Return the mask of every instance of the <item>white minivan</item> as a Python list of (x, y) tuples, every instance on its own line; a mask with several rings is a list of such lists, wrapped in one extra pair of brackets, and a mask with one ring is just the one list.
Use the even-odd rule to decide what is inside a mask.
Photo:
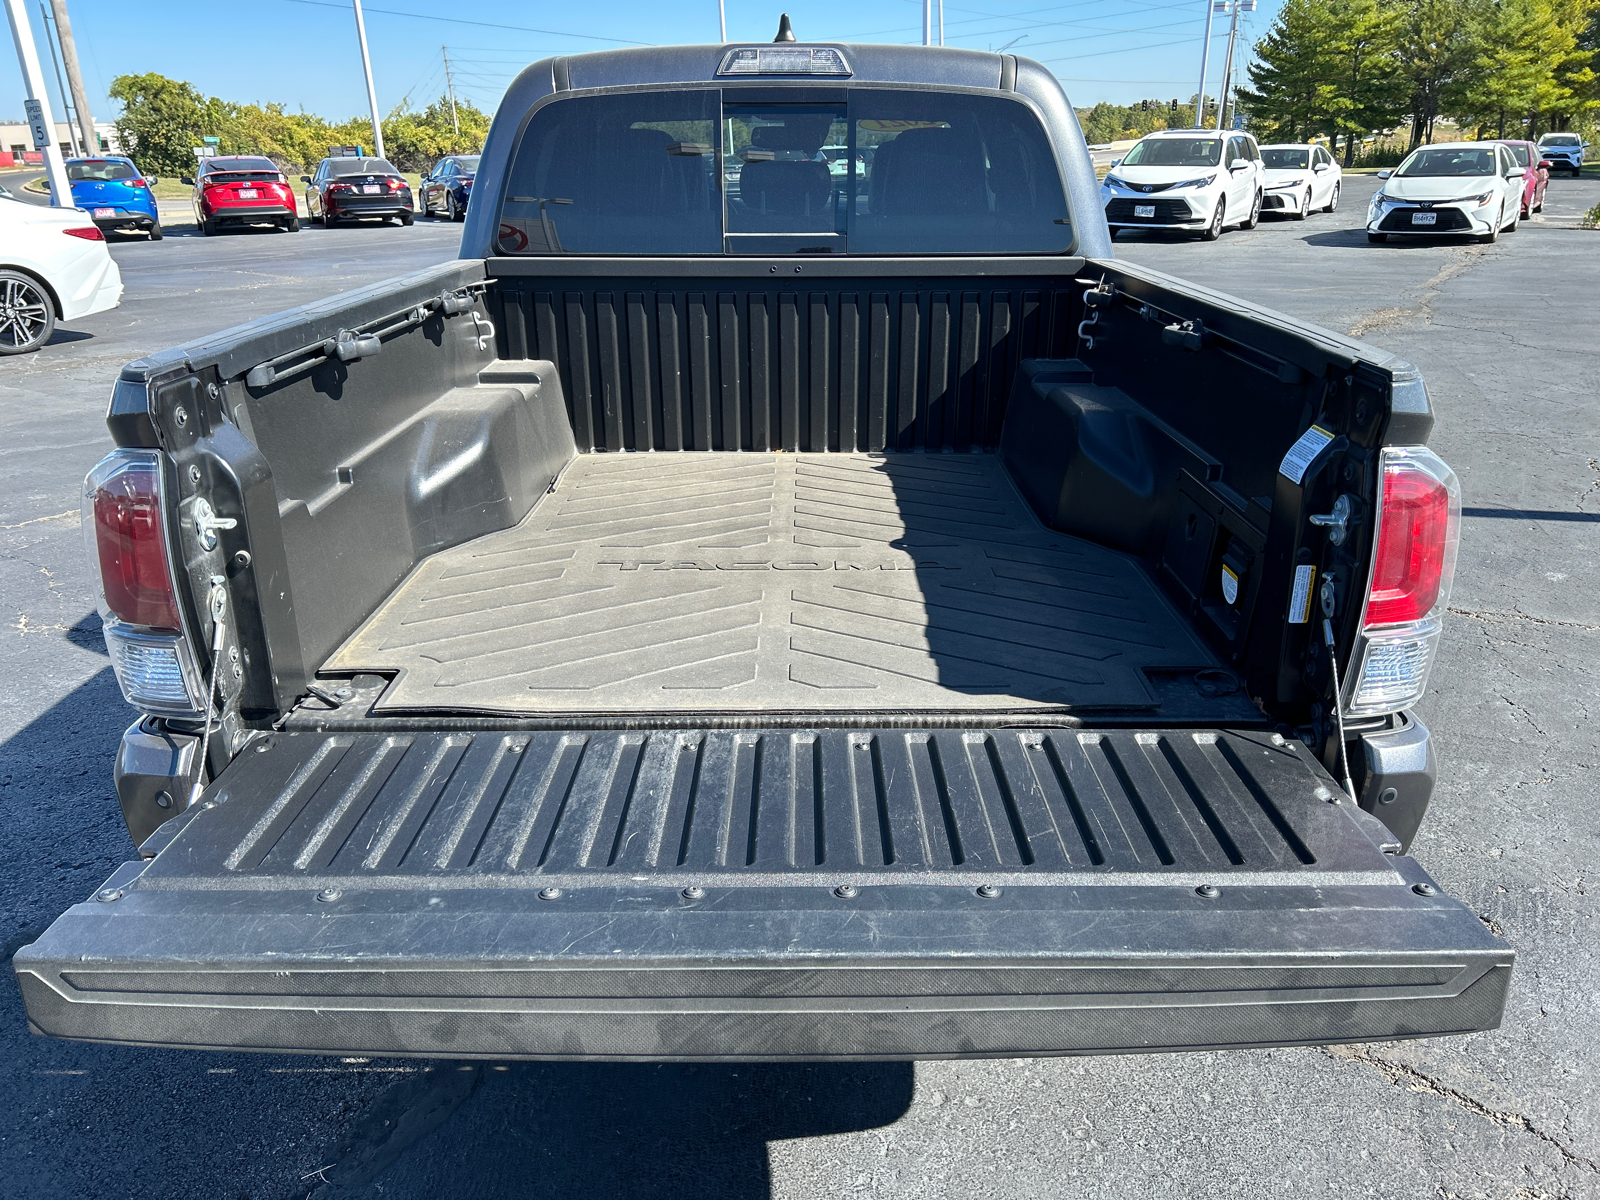
[(1187, 129), (1158, 131), (1143, 137), (1113, 168), (1102, 183), (1101, 196), (1113, 239), (1120, 230), (1140, 227), (1191, 230), (1213, 241), (1231, 224), (1250, 230), (1257, 225), (1262, 205), (1265, 170), (1257, 143), (1248, 133)]

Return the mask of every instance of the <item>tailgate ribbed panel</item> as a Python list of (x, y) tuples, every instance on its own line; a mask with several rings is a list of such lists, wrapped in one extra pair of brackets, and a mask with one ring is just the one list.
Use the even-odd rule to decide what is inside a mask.
[(1039, 707), (1154, 709), (1147, 669), (1194, 670), (1221, 666), (1134, 559), (1046, 528), (1034, 518), (995, 455), (685, 454), (582, 455), (520, 525), (437, 553), (419, 567), (328, 662), (324, 670), (400, 672), (379, 703), (382, 711), (448, 710), (511, 713), (1010, 711)]
[(1313, 793), (1320, 786), (1298, 752), (1261, 734), (914, 731), (368, 734), (281, 734), (219, 785), (227, 801), (205, 817), (206, 838), (181, 858), (158, 860), (149, 875), (364, 876), (569, 876), (646, 871), (736, 877), (741, 882), (794, 882), (796, 874), (885, 874), (932, 882), (945, 873), (1002, 872), (1034, 878), (1140, 872), (1296, 874), (1389, 868), (1365, 837), (1352, 849), (1347, 818)]

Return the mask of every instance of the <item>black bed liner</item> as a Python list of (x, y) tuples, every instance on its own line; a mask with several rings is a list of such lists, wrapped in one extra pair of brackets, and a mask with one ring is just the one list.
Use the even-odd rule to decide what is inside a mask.
[(1473, 1031), (1498, 1024), (1513, 953), (1460, 904), (1440, 895), (1373, 818), (1344, 802), (1305, 750), (1266, 733), (969, 728), (964, 730), (278, 734), (255, 744), (212, 787), (206, 803), (163, 827), (146, 851), (14, 959), (33, 1026), (56, 1036), (150, 1044), (498, 1058), (874, 1058), (1039, 1054), (1350, 1041)]
[(846, 712), (874, 712), (1155, 709), (1161, 701), (1147, 671), (1194, 673), (1223, 666), (1133, 558), (1043, 527), (1013, 486), (998, 455), (686, 453), (579, 455), (522, 524), (437, 553), (414, 572), (325, 666), (325, 672), (397, 672), (376, 711), (533, 713)]

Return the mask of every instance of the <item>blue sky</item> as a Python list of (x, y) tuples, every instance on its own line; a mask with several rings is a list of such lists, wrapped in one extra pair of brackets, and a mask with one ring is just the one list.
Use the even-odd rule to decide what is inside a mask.
[[(127, 0), (70, 0), (73, 27), (96, 119), (115, 116), (104, 89), (117, 74), (154, 71), (193, 83), (200, 91), (235, 101), (280, 101), (336, 120), (366, 112), (351, 7), (336, 0), (169, 0), (131, 5)], [(635, 0), (586, 0), (584, 4), (545, 5), (499, 0), (446, 4), (421, 0), (363, 0), (379, 104), (386, 111), (407, 96), (418, 108), (444, 92), (443, 47), (448, 47), (459, 93), (490, 110), (521, 66), (547, 55), (630, 44), (717, 41), (716, 0), (664, 4)], [(1206, 0), (947, 0), (945, 8), (946, 45), (995, 50), (1016, 39), (1013, 51), (1042, 61), (1061, 77), (1074, 104), (1192, 96), (1196, 87)], [(920, 42), (921, 0), (727, 0), (729, 40), (769, 40), (785, 6), (801, 40)], [(21, 120), (24, 93), (14, 51), (0, 50), (0, 120)], [(1260, 11), (1242, 16), (1238, 61), (1274, 15), (1280, 0), (1263, 0)], [(53, 102), (58, 100), (36, 0), (27, 0)], [(1210, 92), (1220, 74), (1228, 18), (1219, 15), (1214, 25)]]

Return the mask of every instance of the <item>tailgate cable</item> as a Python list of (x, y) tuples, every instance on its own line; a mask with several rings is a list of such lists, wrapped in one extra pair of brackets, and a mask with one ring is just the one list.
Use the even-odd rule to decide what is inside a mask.
[(209, 684), (204, 706), (206, 722), (200, 748), (200, 760), (188, 807), (193, 807), (198, 801), (205, 785), (205, 773), (209, 743), (212, 729), (211, 705), (216, 692), (218, 672), (226, 637), (226, 624), (227, 592), (223, 576), (213, 576), (208, 605), (215, 624), (211, 650), (212, 660)]
[(1323, 622), (1323, 633), (1328, 649), (1334, 689), (1333, 706), (1338, 733), (1340, 760), (1343, 776), (1344, 787), (1352, 801), (1356, 801), (1356, 794), (1351, 779), (1346, 748), (1344, 724), (1342, 710), (1341, 688), (1337, 660), (1336, 643), (1330, 619), (1325, 616)]

